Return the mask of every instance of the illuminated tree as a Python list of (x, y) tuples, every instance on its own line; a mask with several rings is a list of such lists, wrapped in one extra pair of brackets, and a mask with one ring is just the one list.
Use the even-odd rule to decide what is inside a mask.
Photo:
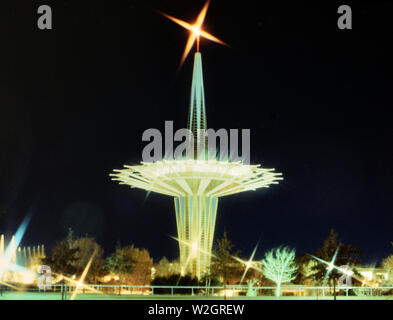
[(314, 268), (319, 263), (318, 261), (314, 259), (310, 259), (310, 255), (306, 254), (301, 254), (303, 255), (298, 255), (295, 260), (295, 262), (298, 268), (298, 274), (295, 280), (292, 281), (293, 284), (306, 285), (313, 285), (313, 276), (316, 272)]
[(214, 277), (218, 277), (222, 278), (224, 286), (228, 283), (228, 280), (237, 276), (241, 277), (242, 268), (241, 264), (232, 257), (239, 255), (239, 251), (235, 252), (231, 252), (234, 246), (227, 236), (225, 231), (223, 238), (216, 241), (216, 245), (214, 249), (214, 254), (212, 258), (211, 270), (211, 275)]
[[(388, 280), (384, 280), (382, 284), (382, 287), (392, 287), (393, 285), (393, 253), (383, 260), (382, 265), (383, 269), (388, 273)], [(382, 291), (385, 294), (393, 294), (393, 290), (391, 289), (386, 289)]]
[(276, 296), (280, 296), (280, 288), (282, 283), (286, 283), (290, 282), (296, 278), (297, 267), (295, 264), (295, 250), (286, 247), (269, 250), (265, 255), (265, 258), (261, 261), (264, 276), (269, 279), (276, 283)]
[(97, 242), (92, 238), (82, 238), (74, 239), (71, 228), (67, 237), (62, 241), (56, 244), (51, 253), (47, 258), (43, 258), (41, 264), (50, 266), (53, 272), (69, 276), (75, 275), (79, 277), (83, 272), (91, 257), (94, 255), (89, 271), (86, 276), (86, 282), (91, 283), (95, 283), (98, 277), (105, 275), (103, 255), (103, 250)]
[(104, 268), (105, 262), (103, 258), (103, 254), (104, 252), (100, 245), (92, 238), (79, 238), (72, 241), (72, 248), (78, 248), (78, 251), (76, 253), (76, 259), (74, 263), (76, 270), (77, 275), (81, 275), (92, 256), (93, 258), (89, 271), (86, 276), (87, 283), (95, 283), (98, 277), (104, 276), (105, 272)]
[[(383, 260), (382, 265), (383, 269), (389, 274), (389, 279), (393, 277), (393, 254), (391, 255), (390, 255), (386, 258)], [(393, 246), (393, 243), (392, 244)]]
[(107, 265), (107, 269), (114, 274), (118, 275), (119, 279), (119, 295), (121, 291), (121, 286), (123, 278), (127, 275), (132, 274), (135, 268), (135, 262), (132, 251), (133, 247), (122, 247), (118, 246), (113, 254), (108, 257), (106, 261)]
[[(348, 265), (350, 266), (359, 265), (360, 261), (359, 260), (361, 253), (358, 249), (351, 245), (344, 244), (339, 240), (338, 233), (331, 229), (328, 237), (325, 241), (322, 248), (321, 248), (314, 254), (316, 257), (328, 262), (332, 262), (336, 266)], [(326, 277), (327, 271), (327, 266), (322, 263), (317, 263), (311, 268), (312, 270), (311, 278), (317, 282), (322, 283), (325, 278), (328, 281), (329, 285), (336, 283), (338, 278), (342, 277), (342, 273), (335, 269), (333, 269), (328, 273), (328, 277)], [(308, 258), (313, 260), (312, 256)], [(337, 252), (335, 257), (336, 250)]]
[(52, 251), (50, 255), (43, 259), (42, 263), (49, 266), (54, 273), (62, 274), (67, 276), (71, 276), (76, 273), (77, 270), (75, 264), (77, 260), (77, 254), (79, 250), (78, 248), (74, 248), (69, 246), (68, 240), (66, 239), (56, 244)]
[(130, 283), (133, 285), (149, 285), (151, 281), (151, 269), (153, 265), (153, 261), (149, 253), (146, 249), (141, 249), (131, 246), (130, 250), (131, 252), (131, 257), (134, 262), (134, 269), (130, 277)]
[(163, 257), (155, 267), (156, 267), (156, 276), (159, 277), (169, 277), (175, 274), (181, 274), (181, 268), (180, 263), (178, 260), (170, 261), (165, 257)]

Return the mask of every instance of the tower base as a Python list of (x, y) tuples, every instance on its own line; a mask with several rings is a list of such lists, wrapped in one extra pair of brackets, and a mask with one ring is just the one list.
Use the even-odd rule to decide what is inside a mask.
[(174, 198), (180, 251), (180, 263), (186, 273), (188, 273), (195, 277), (200, 278), (209, 272), (215, 225), (218, 201), (218, 198), (204, 195), (193, 194), (188, 196)]

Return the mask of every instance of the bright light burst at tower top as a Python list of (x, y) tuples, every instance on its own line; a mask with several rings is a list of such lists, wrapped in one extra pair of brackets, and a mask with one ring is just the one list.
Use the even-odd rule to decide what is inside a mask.
[(181, 60), (180, 67), (184, 62), (192, 48), (196, 40), (197, 42), (197, 51), (199, 51), (199, 45), (200, 37), (202, 37), (217, 43), (228, 46), (226, 43), (205, 31), (202, 28), (209, 4), (210, 4), (210, 0), (208, 0), (205, 4), (198, 16), (194, 24), (191, 24), (184, 21), (171, 16), (162, 12), (159, 12), (166, 17), (184, 28), (191, 31)]

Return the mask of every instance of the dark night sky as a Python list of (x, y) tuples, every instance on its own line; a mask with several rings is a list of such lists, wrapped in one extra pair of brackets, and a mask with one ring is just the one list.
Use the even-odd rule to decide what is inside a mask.
[[(392, 105), (392, 25), (393, 5), (388, 1), (369, 1), (353, 5), (353, 30), (337, 29), (337, 6), (350, 2), (332, 2), (327, 6), (317, 6), (317, 1), (267, 4), (263, 1), (235, 1), (213, 0), (206, 17), (205, 28), (231, 45), (230, 49), (204, 40), (202, 44), (208, 126), (212, 128), (251, 128), (251, 161), (283, 172), (285, 181), (271, 188), (220, 198), (215, 236), (221, 236), (224, 230), (246, 257), (250, 254), (256, 242), (260, 240), (259, 258), (266, 249), (283, 244), (295, 247), (299, 253), (315, 251), (323, 242), (331, 228), (337, 229), (344, 243), (352, 243), (364, 252), (364, 262), (378, 261), (392, 251), (393, 198)], [(186, 31), (158, 14), (156, 9), (189, 21), (195, 17), (203, 5), (203, 1), (75, 1), (69, 1), (51, 1), (1, 2), (0, 39), (0, 233), (13, 233), (27, 212), (32, 212), (33, 218), (22, 243), (26, 245), (44, 243), (48, 248), (66, 235), (67, 226), (72, 225), (77, 233), (93, 235), (109, 253), (119, 239), (122, 245), (134, 243), (149, 250), (155, 259), (177, 256), (177, 244), (167, 236), (176, 234), (173, 199), (153, 192), (146, 200), (146, 192), (125, 187), (111, 181), (107, 174), (125, 164), (136, 164), (141, 160), (143, 131), (151, 127), (163, 129), (165, 120), (173, 120), (177, 130), (186, 126), (193, 59), (188, 58), (180, 72), (176, 72), (188, 35)], [(53, 31), (40, 31), (36, 26), (37, 6), (48, 3), (53, 9)]]

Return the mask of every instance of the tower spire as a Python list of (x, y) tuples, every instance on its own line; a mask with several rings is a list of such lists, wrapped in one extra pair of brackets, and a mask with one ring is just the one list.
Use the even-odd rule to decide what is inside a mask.
[(202, 61), (201, 52), (195, 52), (194, 57), (194, 62), (192, 82), (190, 103), (188, 123), (188, 129), (193, 133), (193, 139), (190, 139), (190, 143), (193, 142), (194, 159), (204, 159), (207, 145), (204, 132), (207, 128), (206, 115), (205, 105), (204, 86), (203, 82)]

